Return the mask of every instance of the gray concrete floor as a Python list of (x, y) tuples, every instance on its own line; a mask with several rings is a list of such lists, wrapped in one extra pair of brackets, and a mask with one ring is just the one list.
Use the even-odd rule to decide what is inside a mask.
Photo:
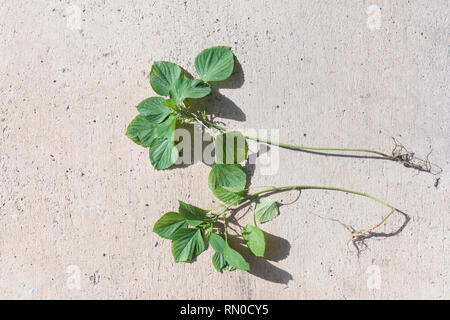
[[(450, 298), (450, 229), (449, 156), (450, 152), (449, 65), (449, 1), (200, 1), (32, 1), (2, 0), (0, 10), (0, 297), (19, 299), (126, 298), (271, 299)], [(395, 236), (371, 238), (359, 256), (354, 248), (345, 244), (349, 234), (339, 224), (316, 216), (337, 218), (360, 229), (375, 223), (387, 212), (381, 206), (363, 198), (332, 192), (304, 191), (298, 199), (296, 192), (277, 195), (285, 203), (278, 218), (262, 226), (269, 236), (269, 261), (251, 259), (252, 272), (217, 273), (211, 266), (211, 250), (199, 257), (194, 264), (174, 264), (169, 243), (151, 232), (153, 224), (164, 212), (176, 209), (178, 199), (208, 208), (213, 198), (207, 187), (208, 167), (201, 163), (156, 173), (149, 164), (147, 152), (124, 136), (127, 125), (136, 114), (135, 104), (153, 94), (147, 77), (153, 60), (175, 61), (194, 74), (193, 58), (204, 48), (219, 44), (230, 45), (240, 65), (232, 80), (208, 100), (208, 108), (230, 128), (279, 129), (280, 139), (288, 143), (318, 146), (366, 147), (390, 152), (394, 136), (421, 157), (432, 151), (431, 160), (442, 167), (443, 173), (437, 176), (417, 172), (388, 161), (320, 156), (280, 149), (280, 166), (275, 175), (263, 175), (257, 166), (251, 185), (321, 184), (359, 190), (387, 200), (407, 214), (408, 222)], [(395, 233), (405, 222), (405, 216), (396, 213), (378, 232)]]

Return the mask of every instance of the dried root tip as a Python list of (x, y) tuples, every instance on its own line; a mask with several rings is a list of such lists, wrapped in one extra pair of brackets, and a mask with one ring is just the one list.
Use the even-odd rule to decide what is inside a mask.
[(372, 232), (379, 227), (384, 224), (387, 220), (396, 210), (395, 208), (392, 208), (388, 215), (385, 216), (380, 222), (373, 226), (365, 229), (357, 230), (353, 228), (353, 227), (346, 224), (337, 219), (329, 218), (324, 218), (320, 216), (318, 217), (325, 219), (337, 222), (338, 223), (348, 231), (351, 235), (350, 239), (347, 241), (347, 245), (351, 243), (353, 243), (356, 247), (356, 243), (361, 242), (371, 237), (373, 234)]
[(392, 160), (401, 163), (406, 167), (415, 169), (419, 171), (430, 173), (436, 175), (441, 173), (442, 169), (437, 165), (433, 164), (429, 161), (429, 157), (431, 153), (431, 150), (428, 154), (425, 159), (417, 158), (413, 152), (409, 152), (399, 141), (392, 137), (394, 143), (394, 147), (392, 151)]
[(339, 220), (337, 219), (330, 219), (328, 220), (334, 221), (338, 223), (346, 229), (351, 235), (351, 237), (346, 241), (347, 246), (351, 243), (355, 244), (358, 242), (363, 242), (365, 239), (370, 238), (370, 233), (374, 228), (359, 230), (354, 229), (353, 227), (345, 224)]

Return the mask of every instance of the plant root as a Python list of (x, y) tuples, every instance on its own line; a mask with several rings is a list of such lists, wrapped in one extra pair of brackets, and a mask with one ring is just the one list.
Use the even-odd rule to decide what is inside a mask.
[(387, 215), (379, 222), (373, 226), (365, 229), (357, 230), (351, 226), (346, 224), (341, 221), (337, 219), (331, 218), (326, 218), (319, 216), (321, 218), (336, 222), (346, 229), (350, 234), (350, 238), (346, 241), (347, 247), (351, 242), (358, 249), (357, 243), (364, 243), (364, 241), (372, 236), (372, 232), (379, 227), (384, 224), (387, 220), (396, 210), (395, 208), (392, 208), (388, 215)]
[(434, 164), (429, 161), (429, 157), (432, 151), (429, 152), (427, 156), (423, 159), (416, 157), (414, 152), (411, 152), (406, 149), (406, 147), (393, 137), (392, 138), (394, 143), (394, 147), (391, 153), (391, 160), (396, 161), (402, 164), (406, 167), (415, 169), (419, 171), (430, 173), (434, 175), (440, 174), (442, 172), (442, 168)]

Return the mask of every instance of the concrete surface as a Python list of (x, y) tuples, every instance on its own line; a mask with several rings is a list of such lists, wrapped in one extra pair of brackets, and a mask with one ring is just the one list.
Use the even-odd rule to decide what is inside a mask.
[[(450, 152), (449, 65), (449, 1), (192, 1), (0, 1), (0, 297), (17, 299), (80, 298), (146, 299), (217, 298), (226, 299), (335, 298), (339, 299), (380, 298), (450, 298), (450, 229), (449, 156)], [(319, 156), (280, 149), (280, 170), (274, 175), (262, 175), (256, 167), (251, 185), (321, 184), (365, 191), (388, 201), (409, 215), (409, 222), (395, 236), (371, 238), (358, 257), (355, 249), (345, 244), (349, 234), (337, 223), (316, 216), (337, 218), (360, 229), (375, 223), (387, 212), (369, 200), (341, 193), (310, 191), (277, 195), (285, 204), (278, 219), (263, 226), (270, 235), (270, 261), (252, 260), (252, 272), (217, 273), (210, 264), (211, 250), (190, 264), (173, 264), (169, 243), (151, 232), (153, 224), (165, 211), (176, 209), (178, 199), (209, 208), (213, 198), (207, 187), (208, 167), (201, 163), (156, 173), (149, 164), (147, 152), (124, 136), (127, 125), (136, 114), (135, 105), (153, 94), (147, 77), (153, 60), (175, 61), (194, 74), (193, 59), (201, 49), (218, 44), (230, 45), (241, 66), (225, 87), (208, 100), (210, 109), (231, 128), (279, 129), (281, 141), (314, 146), (368, 147), (389, 152), (392, 147), (390, 136), (398, 137), (405, 145), (423, 157), (432, 149), (431, 160), (444, 170), (435, 188), (436, 176), (416, 172), (395, 163), (377, 160)], [(406, 220), (398, 213), (379, 232), (395, 233)]]

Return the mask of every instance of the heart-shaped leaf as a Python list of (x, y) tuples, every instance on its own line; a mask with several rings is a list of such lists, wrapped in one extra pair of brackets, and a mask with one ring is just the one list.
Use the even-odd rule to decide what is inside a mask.
[(167, 119), (158, 125), (155, 129), (155, 133), (156, 137), (152, 142), (150, 146), (150, 160), (155, 169), (160, 170), (166, 169), (173, 165), (177, 161), (178, 157), (178, 151), (175, 145), (173, 138), (176, 122), (175, 116), (170, 115)]
[(195, 67), (198, 74), (200, 78), (206, 82), (213, 81), (221, 81), (226, 79), (232, 74), (234, 67), (234, 58), (229, 46), (216, 46), (204, 50), (196, 57), (195, 62)]
[(177, 106), (187, 98), (200, 98), (204, 97), (210, 93), (211, 89), (206, 83), (199, 79), (191, 79), (186, 77), (182, 75), (175, 81), (172, 87), (169, 92), (170, 97)]
[(255, 208), (255, 217), (257, 221), (263, 223), (271, 220), (275, 218), (279, 214), (278, 207), (277, 203), (269, 198), (265, 197), (261, 197), (258, 201)]
[(157, 125), (149, 121), (146, 117), (142, 115), (137, 115), (132, 121), (129, 125), (127, 129), (126, 134), (130, 139), (136, 143), (145, 147), (149, 147), (154, 139), (156, 138), (155, 131)]
[(174, 132), (176, 125), (176, 118), (172, 115), (170, 115), (167, 119), (156, 126), (156, 128), (155, 133), (158, 138), (173, 138)]
[(245, 190), (243, 191), (236, 192), (229, 188), (225, 187), (217, 187), (217, 188), (213, 190), (213, 194), (220, 200), (226, 204), (231, 205), (239, 205), (245, 198)]
[(242, 270), (249, 270), (250, 268), (249, 264), (247, 262), (242, 256), (241, 254), (227, 245), (224, 250), (223, 254), (226, 261), (231, 267)]
[(219, 187), (226, 187), (229, 191), (238, 192), (245, 190), (247, 177), (245, 172), (241, 165), (237, 164), (214, 164), (208, 178), (208, 182), (209, 188), (213, 191)]
[(203, 238), (202, 233), (200, 229), (194, 229), (184, 228), (176, 231), (172, 236), (172, 253), (176, 262), (188, 261), (191, 260), (200, 254), (205, 250), (205, 244)]
[(215, 233), (210, 233), (208, 237), (208, 241), (213, 249), (217, 252), (219, 253), (223, 253), (226, 246), (226, 243), (224, 239), (219, 235)]
[(205, 210), (189, 204), (179, 201), (179, 214), (186, 219), (188, 224), (195, 227), (202, 223), (208, 210)]
[(180, 76), (182, 71), (180, 67), (173, 63), (165, 61), (156, 61), (153, 65), (150, 74), (150, 82), (153, 89), (156, 93), (163, 96), (169, 96), (169, 91), (174, 83)]
[(212, 263), (215, 269), (219, 272), (220, 272), (228, 265), (226, 261), (223, 253), (221, 253), (215, 252), (212, 258)]
[(213, 265), (218, 272), (221, 272), (222, 269), (233, 270), (236, 268), (230, 266), (226, 260), (224, 254), (225, 250), (228, 246), (224, 239), (219, 235), (214, 233), (210, 233), (208, 237), (208, 240), (211, 246), (215, 251), (214, 256), (213, 254), (212, 261)]
[(149, 121), (158, 124), (162, 122), (171, 114), (173, 110), (166, 106), (162, 104), (165, 100), (164, 98), (160, 97), (152, 97), (142, 101), (137, 107), (137, 108), (141, 115), (145, 116)]
[(174, 144), (174, 142), (169, 138), (156, 138), (152, 143), (150, 147), (150, 160), (154, 168), (158, 170), (163, 170), (168, 168), (172, 166), (177, 160), (179, 155), (178, 150)]
[(220, 200), (227, 204), (234, 205), (240, 204), (245, 199), (246, 189), (245, 191), (246, 181), (246, 174), (241, 165), (237, 164), (214, 164), (208, 178), (208, 184), (214, 195)]
[(251, 225), (247, 224), (241, 231), (243, 239), (245, 240), (246, 244), (249, 249), (255, 256), (262, 257), (264, 256), (265, 248), (265, 241), (264, 234), (262, 230), (256, 226)]
[(153, 232), (164, 238), (168, 239), (172, 239), (173, 234), (180, 228), (185, 228), (187, 225), (185, 218), (179, 214), (175, 212), (168, 212), (159, 219), (155, 224), (153, 228)]

